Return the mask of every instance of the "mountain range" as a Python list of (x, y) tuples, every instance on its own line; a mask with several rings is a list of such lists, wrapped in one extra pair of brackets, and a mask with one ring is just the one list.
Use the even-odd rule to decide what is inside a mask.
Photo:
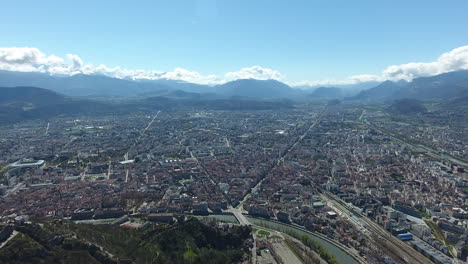
[(367, 90), (362, 91), (355, 96), (354, 95), (353, 99), (368, 100), (378, 100), (391, 98), (395, 97), (399, 97), (397, 95), (401, 88), (402, 88), (408, 85), (408, 82), (407, 82), (403, 80), (397, 82), (389, 81), (385, 81), (382, 83), (374, 87)]
[(19, 121), (38, 118), (47, 118), (60, 115), (89, 114), (116, 113), (120, 111), (117, 107), (103, 102), (86, 99), (68, 97), (47, 89), (32, 87), (0, 87), (0, 124), (14, 123)]
[[(241, 79), (214, 86), (203, 85), (173, 80), (125, 80), (103, 76), (78, 74), (73, 76), (52, 76), (41, 73), (32, 73), (0, 71), (0, 124), (8, 124), (23, 120), (39, 118), (48, 118), (60, 115), (104, 114), (120, 114), (139, 111), (177, 109), (230, 110), (256, 110), (289, 109), (294, 107), (293, 100), (298, 101), (318, 99), (337, 100), (368, 100), (393, 101), (394, 103), (388, 110), (393, 112), (404, 113), (422, 112), (421, 102), (407, 99), (428, 100), (438, 100), (442, 103), (452, 101), (457, 105), (467, 104), (464, 99), (468, 98), (468, 69), (429, 77), (417, 78), (410, 82), (402, 81), (386, 81), (374, 87), (358, 92), (340, 87), (318, 87), (311, 91), (296, 89), (276, 80)], [(102, 100), (102, 98), (111, 98), (111, 100)], [(126, 100), (130, 96), (133, 100)], [(32, 87), (36, 85), (43, 88)]]
[(410, 82), (403, 81), (403, 80), (395, 82), (391, 81), (386, 81), (379, 85), (370, 89), (361, 92), (350, 99), (365, 100), (390, 100), (408, 98), (423, 100), (452, 99), (468, 96), (468, 70), (461, 70), (452, 72), (444, 73), (436, 76), (416, 78)]
[(53, 76), (45, 73), (29, 72), (22, 72), (0, 71), (0, 87), (26, 86), (46, 88), (56, 92), (71, 96), (134, 96), (142, 93), (156, 91), (166, 90), (171, 88), (163, 84), (155, 83), (138, 82), (97, 75), (92, 75), (78, 74), (71, 76)]
[(240, 79), (238, 80), (232, 81), (215, 87), (217, 93), (230, 96), (250, 97), (259, 98), (288, 98), (296, 96), (301, 92), (292, 88), (286, 84), (275, 80), (267, 80), (245, 79)]
[(308, 96), (309, 98), (320, 99), (341, 99), (341, 98), (353, 96), (359, 93), (360, 89), (354, 88), (332, 87), (321, 86), (312, 90), (312, 91)]
[[(91, 75), (79, 74), (71, 76), (53, 76), (44, 73), (0, 71), (0, 87), (42, 87), (67, 96), (92, 97), (148, 97), (161, 96), (170, 98), (203, 99), (225, 99), (233, 97), (259, 99), (278, 99), (282, 98), (297, 99), (341, 99), (345, 98), (349, 100), (391, 100), (409, 98), (424, 100), (457, 98), (468, 95), (468, 70), (451, 72), (429, 77), (417, 78), (410, 82), (404, 81), (387, 81), (380, 83), (371, 82), (349, 85), (310, 87), (292, 87), (282, 82), (273, 80), (240, 79), (215, 86), (196, 84), (182, 81), (162, 79), (154, 80), (127, 80), (98, 75)], [(372, 83), (374, 87), (369, 87)]]
[(181, 109), (200, 110), (259, 110), (288, 109), (293, 108), (293, 102), (285, 99), (273, 99), (269, 100), (250, 98), (205, 98), (196, 93), (191, 93), (179, 90), (170, 90), (158, 96), (144, 97), (131, 100), (98, 100), (90, 98), (67, 96), (58, 93), (47, 89), (34, 87), (18, 86), (20, 87), (0, 87), (0, 125), (9, 124), (32, 119), (46, 119), (57, 116), (69, 116), (110, 114), (114, 115), (161, 110)]
[(191, 93), (196, 93), (204, 95), (213, 95), (215, 94), (226, 97), (237, 96), (241, 97), (264, 98), (289, 98), (297, 95), (297, 90), (279, 81), (271, 80), (240, 79), (215, 86), (204, 85), (175, 80), (160, 79), (158, 80), (127, 80), (98, 75), (91, 75), (79, 74), (71, 76), (52, 76), (44, 73), (30, 72), (22, 72), (0, 71), (0, 87), (29, 86), (46, 88), (59, 93), (70, 96), (84, 96), (103, 97), (110, 96), (117, 97), (140, 96), (159, 96), (168, 92), (178, 90)]
[(423, 113), (427, 111), (426, 107), (424, 106), (423, 102), (415, 99), (399, 99), (394, 101), (393, 101), (391, 105), (387, 108), (387, 111), (394, 114), (414, 114)]

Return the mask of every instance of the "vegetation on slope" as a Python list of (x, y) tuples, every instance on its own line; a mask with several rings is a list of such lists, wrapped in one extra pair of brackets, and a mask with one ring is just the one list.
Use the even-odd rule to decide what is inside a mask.
[[(33, 263), (118, 263), (119, 259), (128, 259), (140, 264), (153, 263), (238, 263), (245, 259), (248, 251), (244, 248), (245, 241), (251, 236), (251, 228), (237, 226), (225, 229), (205, 225), (195, 218), (191, 218), (185, 222), (172, 225), (154, 225), (145, 230), (130, 229), (112, 225), (99, 225), (77, 224), (69, 222), (47, 222), (42, 228), (38, 225), (31, 225), (18, 229), (21, 233), (9, 242), (4, 248), (0, 249), (0, 263), (16, 263), (20, 264)], [(75, 260), (70, 262), (71, 257)]]

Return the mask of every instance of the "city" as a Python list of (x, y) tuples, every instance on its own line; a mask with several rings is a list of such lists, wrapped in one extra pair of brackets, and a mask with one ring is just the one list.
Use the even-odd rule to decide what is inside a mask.
[(154, 0), (112, 1), (6, 0), (1, 2), (0, 51), (0, 264), (468, 264), (468, 33), (468, 0), (437, 1), (255, 0)]
[[(363, 110), (352, 105), (305, 104), (291, 111), (186, 111), (146, 113), (123, 116), (82, 117), (74, 119), (60, 117), (46, 121), (32, 121), (5, 127), (2, 132), (5, 137), (1, 140), (3, 181), (1, 208), (4, 223), (24, 218), (86, 220), (117, 219), (127, 215), (133, 218), (152, 217), (159, 220), (180, 215), (197, 215), (202, 216), (234, 213), (240, 223), (251, 224), (246, 216), (278, 221), (316, 233), (339, 244), (359, 261), (383, 262), (386, 257), (398, 262), (400, 258), (409, 263), (427, 263), (428, 259), (438, 263), (453, 263), (454, 259), (466, 259), (467, 208), (465, 203), (467, 183), (464, 167), (423, 148), (426, 138), (437, 138), (441, 136), (414, 124), (398, 122), (400, 126), (380, 122), (385, 111), (369, 108)], [(466, 142), (467, 133), (446, 135), (445, 145), (428, 145), (435, 149), (443, 148), (447, 153), (460, 153), (458, 145), (450, 142)], [(120, 224), (127, 225), (134, 221), (126, 217)], [(404, 242), (403, 235), (411, 236), (411, 242)]]

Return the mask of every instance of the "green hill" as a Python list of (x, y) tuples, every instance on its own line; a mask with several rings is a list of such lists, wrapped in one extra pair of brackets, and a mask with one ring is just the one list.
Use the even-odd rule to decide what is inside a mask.
[(216, 263), (239, 263), (249, 254), (244, 247), (245, 242), (251, 235), (250, 227), (235, 226), (225, 229), (207, 225), (192, 217), (184, 222), (171, 225), (153, 225), (145, 230), (130, 229), (112, 225), (99, 225), (75, 224), (68, 222), (48, 222), (42, 227), (38, 225), (28, 225), (18, 228), (20, 233), (5, 246), (0, 249), (0, 263), (16, 263), (20, 264), (39, 263), (71, 263), (75, 264), (100, 263), (118, 264), (120, 260), (130, 260), (134, 263), (175, 263), (201, 263), (205, 264)]
[(389, 106), (387, 110), (392, 113), (397, 114), (413, 114), (422, 113), (427, 111), (426, 107), (424, 106), (422, 102), (414, 99), (399, 99), (401, 100), (396, 100)]

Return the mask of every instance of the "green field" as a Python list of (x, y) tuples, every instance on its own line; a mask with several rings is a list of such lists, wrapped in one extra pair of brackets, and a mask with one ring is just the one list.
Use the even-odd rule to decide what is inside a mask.
[(266, 237), (270, 236), (270, 233), (264, 230), (260, 230), (257, 232), (259, 235), (266, 236), (268, 236)]

